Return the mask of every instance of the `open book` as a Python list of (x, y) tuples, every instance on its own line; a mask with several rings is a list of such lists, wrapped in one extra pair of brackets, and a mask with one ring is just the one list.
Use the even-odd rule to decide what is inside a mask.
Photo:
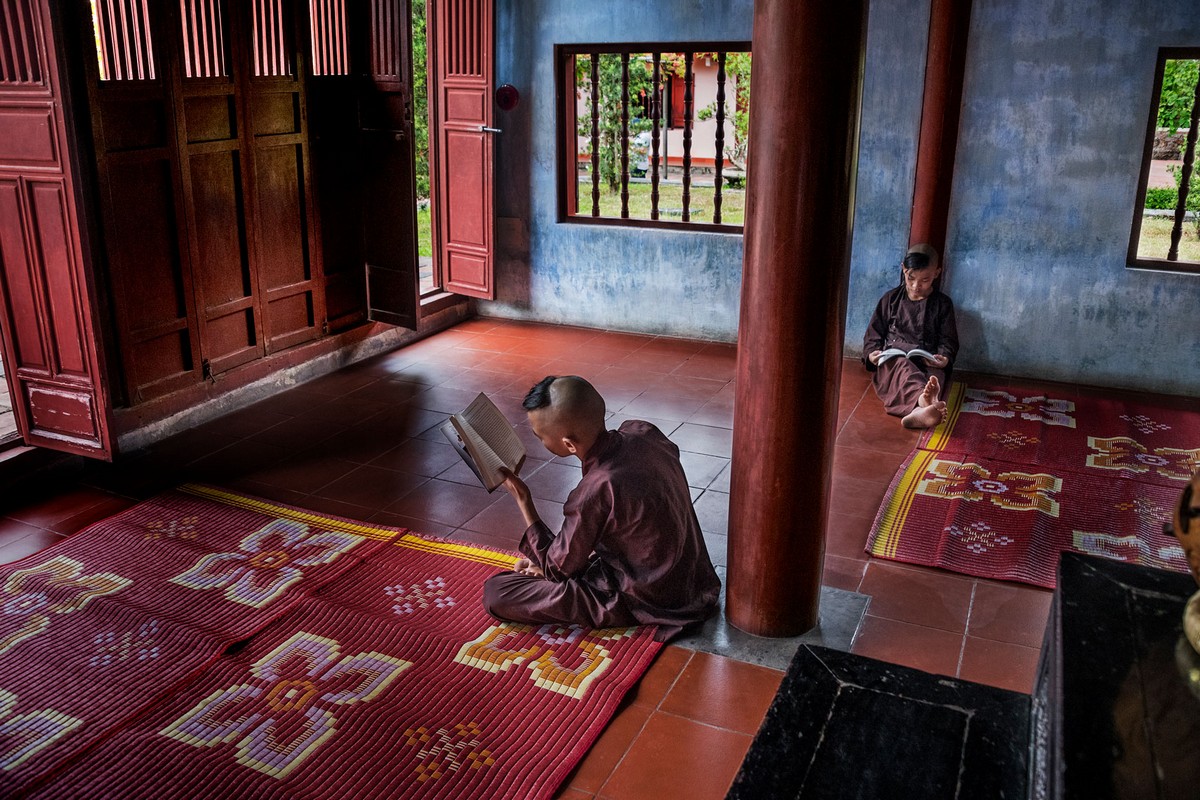
[(902, 356), (910, 358), (919, 357), (928, 360), (934, 359), (937, 355), (923, 349), (917, 348), (907, 351), (897, 348), (890, 348), (881, 352), (876, 365), (882, 364), (889, 359), (896, 356)]
[(493, 492), (505, 479), (500, 468), (506, 468), (515, 474), (519, 473), (526, 455), (525, 447), (504, 415), (485, 394), (481, 393), (464, 411), (452, 415), (441, 427), (442, 432), (489, 492)]

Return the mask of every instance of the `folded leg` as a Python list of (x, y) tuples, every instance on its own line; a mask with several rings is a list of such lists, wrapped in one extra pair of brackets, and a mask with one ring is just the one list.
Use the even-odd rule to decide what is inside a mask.
[(484, 582), (483, 601), (485, 609), (494, 616), (504, 620), (527, 624), (574, 624), (597, 628), (632, 626), (638, 624), (618, 597), (603, 594), (584, 582), (572, 580), (557, 582), (540, 577), (514, 572), (496, 574)]

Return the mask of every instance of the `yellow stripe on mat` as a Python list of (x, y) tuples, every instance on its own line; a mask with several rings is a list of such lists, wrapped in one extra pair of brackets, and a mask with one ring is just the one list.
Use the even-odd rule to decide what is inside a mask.
[(502, 567), (512, 567), (515, 557), (466, 544), (430, 540), (410, 534), (400, 534), (394, 529), (326, 516), (199, 484), (186, 484), (179, 487), (180, 491), (209, 499), (222, 504), (279, 517), (317, 525), (323, 528), (351, 533), (375, 540), (392, 540), (393, 544), (410, 549), (444, 555)]
[(927, 450), (918, 450), (916, 455), (910, 463), (891, 497), (881, 518), (871, 550), (872, 555), (894, 559), (900, 540), (900, 535), (913, 501), (917, 484), (926, 473), (929, 463), (936, 457), (937, 453)]
[(298, 521), (314, 523), (326, 528), (351, 533), (378, 540), (390, 540), (397, 536), (397, 530), (357, 522), (329, 517), (312, 512), (280, 505), (203, 485), (193, 484), (186, 484), (179, 487), (180, 491), (199, 496), (227, 505)]
[(947, 415), (934, 429), (929, 439), (922, 449), (936, 451), (940, 451), (949, 439), (951, 435), (958, 417), (961, 412), (966, 386), (962, 382), (954, 381), (951, 386), (947, 403)]
[(444, 541), (433, 541), (406, 534), (393, 542), (395, 545), (425, 552), (430, 552), (505, 568), (512, 568), (515, 560), (514, 556), (468, 545)]

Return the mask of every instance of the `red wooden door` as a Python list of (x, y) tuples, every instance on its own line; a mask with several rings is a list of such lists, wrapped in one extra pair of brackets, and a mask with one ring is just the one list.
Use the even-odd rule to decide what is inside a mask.
[(0, 0), (5, 25), (0, 26), (0, 325), (3, 329), (4, 353), (18, 428), (27, 444), (107, 459), (113, 456), (113, 439), (93, 308), (90, 270), (85, 265), (75, 187), (76, 165), (72, 163), (58, 53), (47, 0)]
[(436, 243), (446, 290), (481, 298), (493, 298), (493, 134), (492, 128), (493, 50), (493, 0), (433, 0), (430, 24), (435, 87), (431, 95), (433, 107), (436, 179), (432, 188), (437, 201), (439, 221), (436, 230)]
[[(133, 15), (119, 13), (110, 0), (100, 0), (95, 19), (78, 12), (75, 24), (81, 41), (99, 40), (97, 55), (81, 58), (88, 92), (105, 253), (126, 404), (134, 404), (201, 381), (201, 358), (187, 229), (182, 211), (187, 203), (176, 175), (180, 169), (171, 75), (177, 69), (171, 48), (162, 44), (173, 40), (166, 14), (139, 7)], [(219, 70), (228, 60), (223, 47), (211, 46), (206, 69)], [(183, 67), (191, 72), (195, 66), (186, 58)], [(80, 12), (86, 4), (78, 1), (73, 7)]]
[[(169, 3), (129, 3), (125, 0), (94, 0), (95, 15), (77, 14), (87, 42), (95, 31), (100, 47), (96, 58), (83, 58), (91, 109), (104, 237), (126, 393), (130, 405), (163, 395), (321, 335), (326, 317), (318, 225), (311, 191), (303, 51), (298, 45), (305, 5), (297, 0), (181, 0)], [(85, 0), (75, 0), (74, 8), (83, 12)]]
[(362, 196), (363, 256), (366, 266), (368, 316), (373, 320), (413, 329), (417, 327), (417, 305), (418, 289), (411, 83), (410, 18), (407, 0), (371, 0), (366, 73), (359, 90), (359, 153), (362, 160)]
[(241, 35), (242, 44), (250, 44), (249, 63), (241, 62), (244, 107), (243, 120), (245, 161), (253, 204), (252, 224), (259, 313), (263, 321), (263, 345), (269, 354), (317, 337), (323, 330), (325, 315), (323, 280), (310, 175), (306, 99), (304, 88), (305, 50), (297, 45), (302, 3), (291, 0), (253, 0), (231, 5), (247, 13), (242, 24), (250, 31)]

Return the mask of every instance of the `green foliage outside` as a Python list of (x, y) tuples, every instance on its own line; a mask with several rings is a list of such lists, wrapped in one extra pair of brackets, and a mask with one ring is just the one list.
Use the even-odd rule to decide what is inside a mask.
[(424, 257), (431, 257), (433, 252), (432, 242), (431, 207), (427, 204), (423, 206), (418, 206), (417, 213), (417, 233), (418, 255)]
[[(715, 197), (714, 186), (694, 183), (690, 188), (689, 203), (690, 223), (712, 223)], [(678, 222), (682, 220), (682, 185), (678, 183), (662, 183), (659, 187), (659, 204), (660, 220)], [(652, 186), (648, 183), (638, 182), (628, 185), (629, 218), (647, 220), (651, 218), (651, 198)], [(722, 189), (722, 224), (743, 226), (745, 214), (745, 192), (741, 190)], [(620, 188), (605, 190), (602, 185), (599, 207), (600, 216), (619, 218), (621, 211)], [(579, 196), (587, 211), (581, 211), (580, 216), (589, 216), (591, 205), (591, 180), (585, 176), (580, 179), (578, 186)]]
[(1165, 65), (1158, 114), (1157, 127), (1169, 129), (1173, 133), (1180, 129), (1189, 127), (1197, 82), (1200, 77), (1200, 60), (1167, 60)]
[[(1186, 210), (1193, 213), (1191, 221), (1196, 231), (1198, 237), (1200, 237), (1200, 170), (1194, 169), (1190, 176), (1185, 205)], [(1176, 183), (1175, 196), (1177, 203), (1181, 190), (1182, 166), (1170, 166), (1170, 170)]]
[[(599, 100), (598, 105), (599, 173), (603, 182), (613, 191), (619, 186), (621, 179), (622, 83), (622, 60), (620, 54), (600, 54), (598, 64), (598, 78)], [(651, 119), (636, 115), (643, 111), (640, 99), (653, 94), (653, 67), (647, 54), (630, 54), (628, 71), (629, 115), (628, 135), (631, 141), (640, 133), (652, 129)], [(583, 145), (584, 151), (590, 153), (592, 132), (591, 109), (591, 56), (579, 55), (575, 60), (576, 85), (589, 111), (577, 120), (578, 134), (587, 140)]]
[[(733, 81), (736, 88), (732, 120), (734, 124), (734, 137), (732, 143), (725, 142), (725, 156), (739, 169), (745, 172), (748, 154), (749, 142), (748, 134), (751, 78), (751, 52), (732, 52), (727, 54), (726, 67), (726, 75)], [(715, 102), (697, 112), (697, 119), (706, 120), (716, 117), (716, 104)], [(728, 114), (729, 100), (727, 96), (726, 105)]]
[[(1180, 261), (1200, 262), (1200, 170), (1193, 172), (1189, 182), (1190, 187), (1185, 205), (1191, 216), (1185, 222), (1179, 244), (1178, 257)], [(1138, 248), (1138, 256), (1159, 259), (1166, 258), (1169, 251), (1174, 221), (1173, 215), (1147, 215), (1142, 218)], [(1175, 211), (1178, 200), (1182, 169), (1177, 166), (1170, 167), (1176, 183), (1176, 188), (1164, 187), (1148, 188), (1146, 193), (1145, 209), (1150, 210)]]
[(414, 150), (416, 195), (420, 199), (430, 198), (429, 151), (429, 129), (427, 79), (426, 4), (424, 0), (415, 0), (411, 4), (412, 26), (413, 111), (415, 135)]
[(1146, 193), (1145, 208), (1153, 210), (1173, 210), (1176, 206), (1178, 196), (1178, 192), (1177, 188), (1160, 187), (1152, 187), (1147, 189)]
[[(1143, 218), (1138, 246), (1138, 256), (1145, 258), (1164, 259), (1169, 251), (1171, 234), (1173, 226), (1173, 218), (1165, 216), (1155, 217), (1148, 216)], [(1184, 227), (1179, 245), (1179, 261), (1200, 263), (1200, 241), (1192, 225)]]

